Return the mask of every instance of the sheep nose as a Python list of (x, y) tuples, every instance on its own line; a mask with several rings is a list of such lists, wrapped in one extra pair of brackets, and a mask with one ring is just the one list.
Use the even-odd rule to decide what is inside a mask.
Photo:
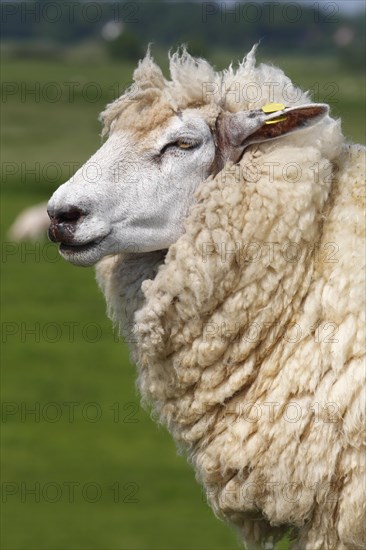
[(61, 242), (67, 244), (72, 244), (74, 237), (74, 233), (78, 224), (88, 213), (77, 207), (73, 206), (67, 209), (57, 210), (59, 211), (48, 210), (48, 214), (51, 222), (48, 232), (48, 235), (51, 241), (56, 242)]

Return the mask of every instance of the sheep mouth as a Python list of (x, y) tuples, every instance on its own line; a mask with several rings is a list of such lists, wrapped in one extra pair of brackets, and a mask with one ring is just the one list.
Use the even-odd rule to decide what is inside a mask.
[(59, 251), (62, 257), (67, 261), (75, 265), (86, 266), (84, 267), (95, 265), (108, 251), (107, 235), (85, 243), (65, 243), (61, 242), (59, 246)]
[(103, 241), (105, 237), (104, 237), (90, 241), (86, 243), (60, 243), (59, 248), (60, 252), (64, 253), (68, 253), (68, 252), (72, 253), (83, 252), (88, 251), (99, 245)]

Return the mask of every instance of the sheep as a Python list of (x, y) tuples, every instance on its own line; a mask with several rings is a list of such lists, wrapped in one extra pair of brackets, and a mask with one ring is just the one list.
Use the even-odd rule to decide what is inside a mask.
[[(307, 94), (295, 87), (279, 68), (256, 63), (254, 47), (239, 65), (218, 73), (203, 59), (193, 59), (184, 49), (170, 56), (171, 80), (166, 80), (148, 52), (134, 73), (134, 97), (128, 91), (102, 112), (106, 142), (76, 175), (53, 194), (48, 206), (51, 223), (49, 233), (65, 259), (77, 265), (96, 265), (97, 280), (105, 295), (109, 314), (129, 343), (138, 371), (138, 385), (143, 402), (151, 406), (156, 419), (167, 427), (192, 465), (215, 514), (237, 528), (247, 548), (270, 548), (289, 531), (293, 550), (358, 549), (366, 547), (365, 522), (364, 311), (364, 147), (346, 144), (339, 121), (331, 119), (327, 105), (311, 103)], [(85, 166), (98, 168), (98, 185), (87, 182)], [(250, 85), (257, 95), (249, 96)]]
[(18, 215), (12, 224), (8, 231), (8, 236), (10, 240), (17, 241), (29, 240), (36, 241), (46, 236), (46, 232), (49, 226), (49, 218), (47, 214), (47, 202), (43, 202), (27, 208)]

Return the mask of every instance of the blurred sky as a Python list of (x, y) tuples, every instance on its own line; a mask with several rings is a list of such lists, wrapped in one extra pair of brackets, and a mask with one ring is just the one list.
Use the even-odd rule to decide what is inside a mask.
[[(347, 14), (353, 15), (353, 14), (365, 11), (366, 4), (366, 0), (332, 0), (328, 2), (325, 0), (320, 0), (319, 4), (327, 4), (336, 3), (339, 7), (340, 11)], [(309, 1), (304, 1), (303, 4), (309, 4)]]
[[(295, 0), (294, 4), (295, 3), (304, 4), (302, 5), (312, 6), (315, 4), (324, 5), (324, 8), (331, 9), (331, 4), (337, 4), (341, 13), (352, 15), (365, 11), (366, 7), (366, 0), (317, 0), (317, 2), (310, 0)], [(264, 1), (277, 4), (278, 0), (256, 0), (254, 1), (260, 2), (264, 2)], [(281, 3), (289, 3), (291, 0), (279, 0)], [(233, 3), (238, 0), (227, 0), (227, 3)], [(252, 2), (253, 0), (247, 0)], [(221, 0), (217, 0), (220, 2)]]
[[(264, 1), (272, 3), (280, 2), (283, 3), (289, 3), (290, 1), (306, 5), (313, 5), (317, 3), (325, 6), (331, 4), (336, 4), (339, 6), (339, 10), (344, 13), (353, 14), (365, 11), (366, 5), (366, 0), (317, 0), (316, 2), (312, 0), (248, 0), (248, 1), (264, 2)], [(215, 0), (219, 2), (233, 3), (239, 1), (237, 0)], [(17, 3), (19, 0), (7, 0), (8, 2), (12, 2)], [(80, 0), (83, 2), (88, 2), (91, 0)], [(110, 0), (99, 0), (102, 2), (107, 2)], [(141, 0), (133, 0), (138, 3)], [(200, 2), (204, 0), (194, 0)], [(183, 0), (174, 0), (178, 2)], [(240, 1), (244, 1), (246, 0), (238, 0)]]

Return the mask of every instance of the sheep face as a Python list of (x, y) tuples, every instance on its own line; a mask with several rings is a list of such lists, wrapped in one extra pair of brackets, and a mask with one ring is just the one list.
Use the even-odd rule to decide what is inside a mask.
[(145, 252), (168, 248), (183, 232), (183, 222), (193, 201), (194, 192), (200, 182), (208, 177), (215, 157), (214, 137), (200, 110), (188, 109), (182, 113), (170, 115), (159, 127), (140, 135), (123, 128), (123, 124), (116, 124), (107, 141), (76, 173), (70, 180), (57, 189), (49, 202), (48, 209), (51, 220), (49, 235), (52, 240), (60, 243), (60, 252), (64, 258), (77, 265), (92, 265), (106, 255), (122, 252)]

